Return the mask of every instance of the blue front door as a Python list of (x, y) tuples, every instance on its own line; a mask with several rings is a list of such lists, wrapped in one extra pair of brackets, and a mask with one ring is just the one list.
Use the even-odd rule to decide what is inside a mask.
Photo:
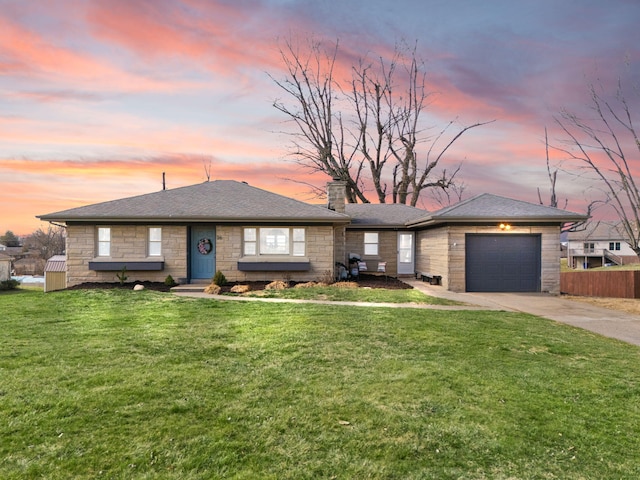
[(215, 244), (215, 227), (205, 226), (193, 226), (191, 230), (190, 255), (191, 279), (211, 279), (215, 271), (215, 257), (216, 253)]

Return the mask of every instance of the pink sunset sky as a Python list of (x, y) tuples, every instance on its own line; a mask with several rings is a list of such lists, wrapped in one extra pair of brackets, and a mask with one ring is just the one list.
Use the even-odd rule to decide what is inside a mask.
[[(537, 203), (537, 187), (547, 193), (544, 130), (547, 126), (551, 143), (560, 144), (560, 134), (552, 119), (564, 108), (582, 113), (588, 100), (588, 84), (598, 81), (612, 93), (619, 77), (629, 84), (638, 82), (640, 46), (640, 3), (636, 0), (486, 0), (393, 0), (72, 0), (40, 1), (0, 0), (0, 232), (29, 233), (46, 225), (34, 216), (103, 201), (161, 190), (164, 171), (168, 189), (206, 181), (204, 165), (211, 162), (211, 179), (239, 179), (255, 186), (303, 200), (310, 200), (309, 191), (292, 178), (321, 186), (330, 179), (320, 174), (311, 177), (288, 161), (290, 148), (286, 118), (271, 105), (282, 94), (269, 76), (284, 78), (279, 51), (284, 39), (310, 37), (336, 42), (354, 57), (390, 52), (399, 41), (417, 42), (420, 57), (425, 60), (430, 91), (434, 93), (424, 127), (440, 128), (453, 119), (460, 125), (496, 120), (463, 136), (445, 158), (442, 167), (453, 168), (462, 163), (460, 178), (466, 185), (465, 197), (488, 192)], [(592, 194), (580, 179), (560, 174), (558, 196), (569, 199), (568, 210), (581, 211)], [(427, 198), (419, 206), (430, 209), (439, 208)], [(560, 152), (552, 152), (553, 163), (563, 160)], [(629, 102), (638, 106), (638, 97), (632, 96)]]

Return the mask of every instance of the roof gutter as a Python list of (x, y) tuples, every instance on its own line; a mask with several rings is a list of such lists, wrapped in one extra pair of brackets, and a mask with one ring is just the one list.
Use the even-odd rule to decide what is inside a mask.
[(449, 224), (488, 223), (498, 223), (506, 221), (510, 223), (555, 223), (560, 224), (586, 220), (589, 216), (575, 215), (577, 216), (556, 217), (512, 217), (508, 216), (496, 217), (432, 217), (407, 223), (407, 227), (422, 227), (438, 225), (446, 223)]
[(55, 225), (57, 224), (53, 222), (78, 223), (152, 223), (156, 222), (169, 223), (192, 223), (196, 222), (219, 223), (277, 223), (281, 224), (288, 223), (310, 223), (319, 224), (350, 223), (351, 219), (347, 217), (343, 218), (296, 218), (288, 217), (284, 218), (280, 217), (246, 218), (223, 218), (201, 217), (175, 218), (177, 217), (98, 217), (66, 218), (41, 216), (37, 218)]

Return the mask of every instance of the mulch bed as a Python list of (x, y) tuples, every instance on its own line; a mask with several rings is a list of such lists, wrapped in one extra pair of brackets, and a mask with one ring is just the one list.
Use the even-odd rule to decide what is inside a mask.
[[(118, 282), (108, 283), (84, 283), (68, 288), (69, 290), (84, 289), (124, 289), (131, 290), (137, 284), (142, 284), (146, 289), (163, 292), (169, 292), (171, 287), (167, 286), (160, 282), (146, 282), (140, 282), (126, 283), (123, 285)], [(356, 281), (359, 288), (375, 288), (398, 289), (409, 289), (414, 288), (409, 285), (393, 277), (388, 277), (372, 275), (361, 275)], [(249, 285), (251, 291), (255, 291), (264, 290), (265, 286), (271, 282), (231, 282), (222, 287), (222, 293), (228, 293), (235, 284)], [(291, 282), (290, 285), (294, 286), (296, 282)]]
[(69, 287), (66, 290), (100, 289), (119, 289), (132, 290), (135, 285), (139, 284), (143, 285), (146, 289), (163, 292), (170, 292), (171, 287), (161, 282), (155, 282), (146, 281), (142, 282), (135, 282), (122, 284), (118, 282), (108, 283), (110, 282), (88, 282)]

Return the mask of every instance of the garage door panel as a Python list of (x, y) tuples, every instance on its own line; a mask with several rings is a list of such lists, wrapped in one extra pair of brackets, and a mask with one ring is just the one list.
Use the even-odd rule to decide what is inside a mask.
[(541, 239), (539, 235), (480, 235), (468, 234), (466, 238), (466, 290), (480, 292), (528, 292), (540, 290)]

